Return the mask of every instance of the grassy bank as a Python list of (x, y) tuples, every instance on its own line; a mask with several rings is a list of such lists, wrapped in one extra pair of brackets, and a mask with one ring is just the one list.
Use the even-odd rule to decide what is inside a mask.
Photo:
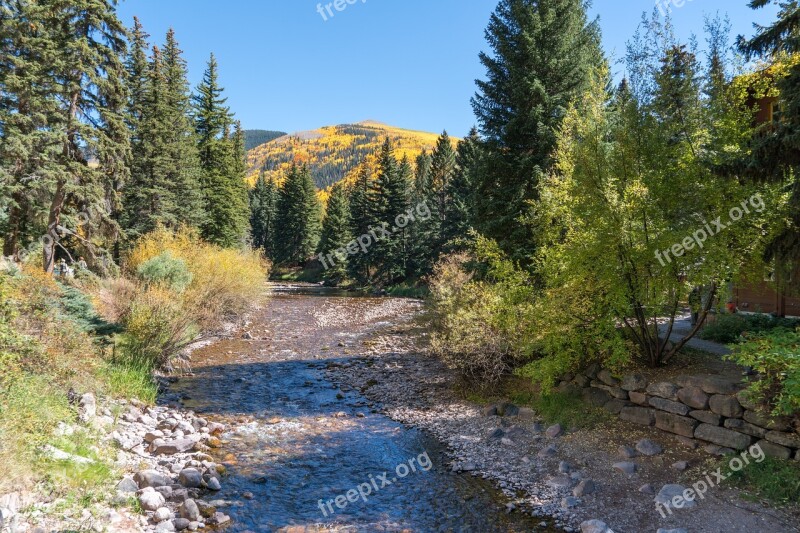
[[(262, 299), (269, 266), (252, 252), (222, 249), (201, 242), (194, 234), (159, 231), (144, 237), (130, 253), (119, 277), (102, 279), (84, 271), (71, 280), (56, 280), (41, 272), (37, 264), (5, 266), (0, 272), (0, 461), (7, 473), (0, 477), (0, 494), (39, 487), (51, 498), (63, 498), (72, 505), (87, 504), (114, 492), (108, 488), (118, 475), (110, 466), (116, 454), (100, 444), (98, 429), (77, 425), (78, 399), (88, 391), (101, 398), (135, 398), (145, 403), (154, 403), (158, 391), (153, 372), (175, 366), (174, 356), (197, 337), (215, 332), (224, 323), (236, 319)], [(94, 460), (89, 466), (49, 458), (50, 447)]]

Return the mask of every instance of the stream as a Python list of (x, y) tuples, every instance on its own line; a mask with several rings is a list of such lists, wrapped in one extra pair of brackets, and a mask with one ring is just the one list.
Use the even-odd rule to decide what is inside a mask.
[(181, 377), (171, 388), (170, 396), (180, 398), (183, 406), (231, 428), (224, 436), (225, 446), (217, 451), (218, 460), (228, 465), (228, 475), (213, 503), (233, 519), (226, 531), (380, 531), (505, 532), (538, 531), (539, 520), (519, 511), (507, 515), (503, 495), (484, 479), (449, 471), (442, 446), (428, 434), (402, 425), (379, 413), (379, 405), (371, 405), (358, 391), (336, 386), (326, 376), (326, 368), (359, 356), (360, 347), (376, 332), (413, 319), (420, 314), (420, 304), (411, 300), (364, 297), (322, 287), (276, 285), (266, 306), (255, 315), (245, 338), (224, 339), (193, 353), (192, 374)]

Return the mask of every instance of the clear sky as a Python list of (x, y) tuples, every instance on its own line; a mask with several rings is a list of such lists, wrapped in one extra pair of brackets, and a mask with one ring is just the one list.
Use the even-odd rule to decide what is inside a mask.
[[(453, 135), (463, 136), (475, 122), (469, 101), (475, 89), (474, 80), (485, 74), (476, 55), (487, 48), (483, 31), (498, 0), (352, 0), (341, 13), (332, 7), (332, 18), (324, 6), (333, 0), (322, 1), (322, 15), (317, 10), (318, 0), (124, 0), (118, 8), (123, 21), (130, 26), (133, 16), (138, 15), (155, 44), (160, 44), (167, 29), (173, 26), (190, 67), (192, 85), (199, 81), (209, 54), (215, 53), (220, 63), (220, 75), (231, 107), (246, 128), (297, 131), (370, 119), (406, 128), (437, 132), (446, 129)], [(704, 14), (728, 13), (735, 34), (752, 34), (753, 21), (763, 24), (774, 20), (776, 9), (750, 10), (746, 0), (660, 0), (670, 3), (676, 31), (681, 38), (702, 34)], [(652, 12), (655, 0), (594, 0), (591, 15), (600, 17), (606, 54), (618, 58), (624, 55), (626, 41), (632, 36), (644, 11)]]

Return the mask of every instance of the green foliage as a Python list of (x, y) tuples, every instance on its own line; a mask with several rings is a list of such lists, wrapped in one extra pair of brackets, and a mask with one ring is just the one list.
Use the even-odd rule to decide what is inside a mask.
[(265, 256), (275, 258), (276, 225), (278, 190), (274, 180), (265, 178), (263, 174), (256, 182), (255, 187), (249, 192), (250, 206), (250, 233), (253, 247), (264, 250)]
[(800, 322), (796, 319), (782, 318), (764, 314), (737, 314), (718, 314), (716, 321), (707, 324), (699, 334), (700, 338), (726, 344), (734, 343), (740, 340), (744, 333), (759, 333), (778, 328), (795, 328)]
[(534, 249), (533, 229), (521, 222), (527, 202), (538, 198), (537, 182), (552, 169), (552, 153), (556, 145), (557, 133), (568, 106), (588, 88), (592, 70), (604, 63), (597, 22), (587, 22), (586, 3), (582, 0), (501, 0), (491, 18), (486, 33), (492, 54), (480, 53), (480, 60), (486, 70), (486, 79), (477, 82), (478, 91), (471, 102), (484, 139), (480, 146), (485, 155), (479, 169), (475, 209), (478, 230), (499, 243), (502, 248), (516, 259), (528, 261)]
[(741, 365), (753, 368), (758, 374), (758, 379), (749, 388), (753, 397), (770, 406), (774, 415), (794, 415), (800, 413), (800, 328), (793, 330), (780, 327), (766, 332), (746, 334), (743, 342), (735, 346), (731, 358)]
[(185, 261), (174, 257), (168, 250), (160, 255), (146, 261), (137, 267), (137, 276), (147, 284), (164, 284), (168, 287), (177, 292), (182, 292), (188, 287), (192, 280), (193, 276), (188, 267)]
[(279, 192), (277, 203), (276, 226), (280, 230), (276, 232), (276, 262), (283, 264), (303, 264), (313, 256), (319, 242), (321, 226), (321, 207), (316, 193), (316, 189), (308, 169), (304, 167), (293, 166), (287, 176)]
[(245, 150), (248, 151), (256, 147), (280, 137), (285, 136), (286, 132), (263, 130), (244, 130), (245, 138)]
[[(800, 463), (767, 457), (760, 463), (752, 462), (744, 468), (736, 472), (730, 472), (730, 479), (733, 483), (751, 493), (758, 498), (762, 498), (779, 505), (792, 505), (800, 501)], [(727, 467), (728, 459), (724, 459), (723, 470)]]
[(349, 226), (349, 209), (347, 193), (343, 183), (337, 183), (331, 189), (323, 222), (320, 242), (318, 248), (318, 253), (323, 257), (322, 262), (328, 267), (324, 272), (323, 276), (326, 281), (338, 284), (346, 278), (347, 272), (347, 252), (341, 253), (336, 253), (337, 250), (343, 250), (352, 239)]
[[(446, 257), (437, 265), (429, 282), (431, 294), (430, 299), (433, 321), (433, 331), (431, 335), (431, 349), (450, 366), (475, 383), (491, 386), (496, 384), (504, 374), (532, 355), (530, 312), (533, 295), (533, 287), (528, 276), (522, 271), (515, 268), (513, 264), (499, 249), (496, 244), (483, 238), (477, 238), (473, 257), (462, 253)], [(479, 280), (471, 273), (476, 261), (485, 275)]]

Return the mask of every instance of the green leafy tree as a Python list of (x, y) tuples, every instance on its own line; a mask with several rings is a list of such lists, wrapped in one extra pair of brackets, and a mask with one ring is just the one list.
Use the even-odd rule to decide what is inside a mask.
[(569, 105), (586, 90), (592, 69), (604, 62), (597, 22), (588, 22), (584, 0), (501, 0), (490, 20), (485, 35), (493, 54), (480, 53), (480, 61), (486, 69), (486, 79), (477, 82), (478, 92), (471, 101), (482, 135), (486, 157), (477, 185), (476, 221), (479, 230), (496, 241), (516, 259), (528, 260), (533, 252), (533, 228), (521, 221), (528, 210), (528, 202), (538, 198), (537, 184), (553, 167), (552, 153), (555, 147), (558, 129)]

